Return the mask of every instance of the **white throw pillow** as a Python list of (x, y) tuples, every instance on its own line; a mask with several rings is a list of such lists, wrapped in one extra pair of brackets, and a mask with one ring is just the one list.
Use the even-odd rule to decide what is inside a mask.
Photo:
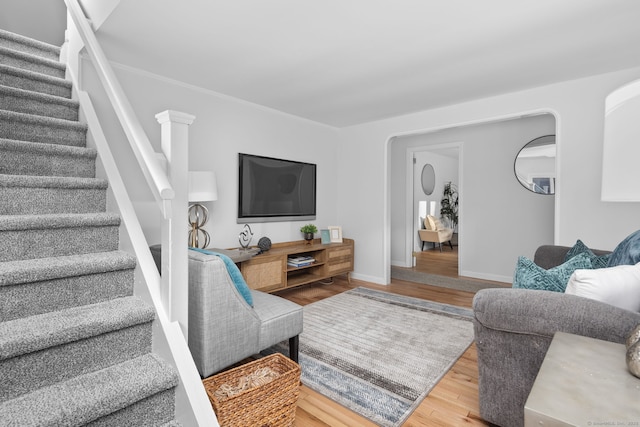
[(640, 263), (633, 265), (621, 265), (613, 267), (587, 270), (588, 269), (579, 269), (574, 272), (569, 279), (565, 293), (584, 297), (600, 301), (625, 309), (636, 312), (640, 311)]

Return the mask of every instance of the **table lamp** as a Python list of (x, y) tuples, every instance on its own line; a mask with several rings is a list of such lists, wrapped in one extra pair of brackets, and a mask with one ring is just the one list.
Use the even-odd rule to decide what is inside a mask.
[[(190, 171), (188, 175), (188, 202), (199, 202), (214, 201), (218, 199), (215, 173), (211, 171)], [(190, 226), (189, 235), (189, 246), (197, 248), (205, 248), (209, 245), (210, 239), (209, 233), (203, 228), (208, 219), (208, 209), (203, 205), (199, 203), (194, 203), (189, 206), (188, 215), (188, 221)]]

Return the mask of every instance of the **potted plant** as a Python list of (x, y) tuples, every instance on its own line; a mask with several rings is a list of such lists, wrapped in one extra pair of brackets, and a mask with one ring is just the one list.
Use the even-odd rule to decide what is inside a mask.
[(313, 224), (306, 224), (300, 228), (300, 232), (302, 232), (304, 236), (304, 239), (309, 243), (311, 242), (310, 241), (314, 239), (314, 234), (318, 231), (317, 227)]
[(457, 226), (458, 222), (458, 194), (457, 187), (450, 182), (446, 182), (444, 188), (441, 203), (440, 215), (447, 220), (451, 228), (455, 230)]

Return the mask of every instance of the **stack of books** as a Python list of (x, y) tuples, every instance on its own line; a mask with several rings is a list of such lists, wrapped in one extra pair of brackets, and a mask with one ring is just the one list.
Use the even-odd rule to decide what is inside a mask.
[(309, 265), (313, 264), (315, 261), (314, 257), (301, 255), (295, 255), (297, 256), (292, 256), (288, 257), (287, 263), (289, 266), (296, 267), (300, 267)]

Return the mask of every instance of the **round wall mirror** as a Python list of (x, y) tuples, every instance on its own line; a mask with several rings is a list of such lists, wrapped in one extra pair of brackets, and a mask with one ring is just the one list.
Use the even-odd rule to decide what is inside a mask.
[(555, 188), (556, 140), (555, 135), (546, 135), (534, 139), (526, 144), (519, 152), (516, 157), (514, 165), (515, 175), (522, 186), (535, 193), (551, 195), (555, 194)]
[(433, 193), (435, 186), (435, 172), (433, 166), (430, 164), (424, 164), (421, 175), (421, 183), (423, 191), (426, 195), (430, 195)]

